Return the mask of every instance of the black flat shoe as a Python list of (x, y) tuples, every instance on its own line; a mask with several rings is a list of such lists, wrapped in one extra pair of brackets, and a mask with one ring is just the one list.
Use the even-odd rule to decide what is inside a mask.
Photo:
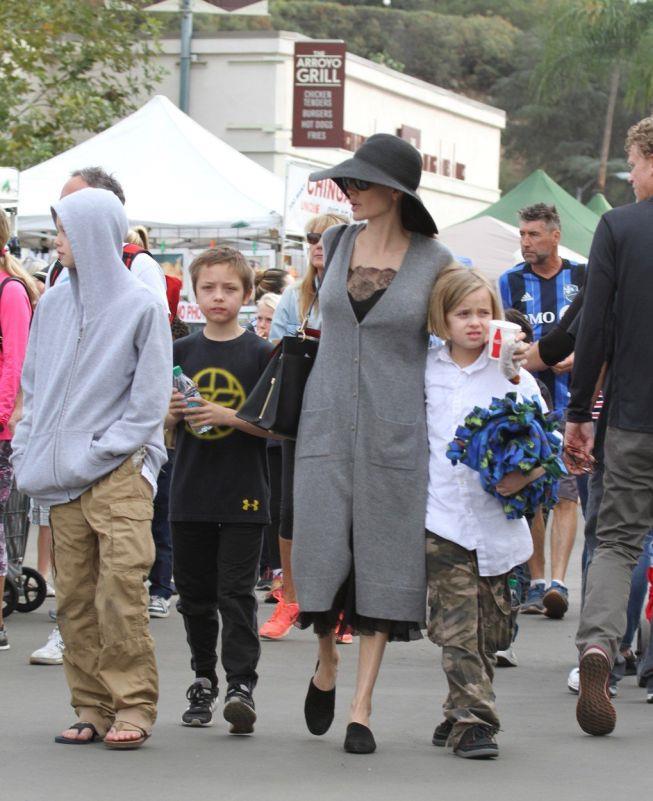
[(372, 731), (367, 727), (358, 723), (350, 723), (347, 728), (344, 744), (344, 750), (349, 753), (360, 754), (366, 754), (373, 753), (376, 749), (376, 743)]
[(335, 713), (335, 703), (336, 691), (335, 686), (332, 690), (324, 691), (317, 688), (311, 678), (305, 701), (304, 711), (306, 723), (309, 730), (312, 734), (319, 736), (325, 734), (329, 729), (333, 721)]

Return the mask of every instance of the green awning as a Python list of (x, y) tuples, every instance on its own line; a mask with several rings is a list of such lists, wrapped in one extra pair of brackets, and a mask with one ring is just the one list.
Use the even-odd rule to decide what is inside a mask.
[(612, 208), (611, 204), (607, 201), (606, 197), (601, 193), (596, 193), (585, 206), (599, 216), (601, 216), (607, 211), (611, 210)]
[(561, 244), (585, 256), (589, 254), (593, 234), (600, 217), (578, 201), (560, 186), (542, 170), (537, 170), (499, 200), (475, 217), (490, 216), (514, 226), (519, 226), (518, 211), (523, 208), (541, 202), (555, 205), (560, 216), (562, 228)]

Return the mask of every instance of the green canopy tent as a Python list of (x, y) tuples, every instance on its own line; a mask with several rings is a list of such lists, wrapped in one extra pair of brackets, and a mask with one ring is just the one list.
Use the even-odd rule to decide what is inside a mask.
[(606, 212), (613, 208), (602, 193), (596, 193), (585, 206), (600, 217)]
[(585, 256), (589, 254), (592, 238), (600, 217), (569, 194), (542, 170), (536, 170), (517, 186), (507, 193), (498, 201), (476, 216), (480, 217), (488, 215), (514, 226), (518, 224), (518, 210), (541, 202), (555, 205), (560, 216), (562, 228), (561, 244)]

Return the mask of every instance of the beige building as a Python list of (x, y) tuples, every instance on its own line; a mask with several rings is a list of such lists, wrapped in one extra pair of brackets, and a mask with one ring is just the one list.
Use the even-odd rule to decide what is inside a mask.
[[(424, 170), (421, 195), (441, 228), (473, 216), (499, 198), (499, 170), (502, 130), (505, 126), (505, 112), (348, 53), (346, 59), (344, 124), (347, 144), (352, 151), (369, 135), (380, 132), (398, 134), (415, 143), (423, 154)], [(196, 36), (193, 40), (189, 116), (232, 146), (283, 178), (289, 162), (307, 161), (320, 165), (333, 165), (348, 157), (347, 149), (295, 148), (291, 146), (293, 91), (293, 54), (295, 41), (306, 41), (307, 37), (291, 32), (249, 31)], [(179, 39), (163, 40), (163, 52), (159, 59), (169, 72), (156, 91), (177, 102), (179, 95)]]

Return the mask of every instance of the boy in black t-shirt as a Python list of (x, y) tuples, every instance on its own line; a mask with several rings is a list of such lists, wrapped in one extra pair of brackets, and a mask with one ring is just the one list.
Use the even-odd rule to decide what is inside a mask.
[[(196, 678), (186, 693), (190, 704), (182, 716), (184, 726), (210, 726), (218, 694), (217, 665), (218, 611), (223, 624), (221, 657), (228, 684), (223, 714), (234, 734), (251, 734), (256, 717), (252, 692), (257, 680), (256, 668), (261, 651), (257, 630), (255, 588), (264, 527), (269, 521), (269, 488), (265, 433), (234, 416), (266, 367), (272, 345), (238, 325), (238, 312), (251, 296), (254, 274), (241, 253), (229, 248), (216, 248), (200, 254), (189, 268), (197, 301), (207, 321), (204, 330), (174, 342), (174, 361), (198, 386), (203, 398), (198, 406), (188, 407), (181, 393), (174, 391), (165, 426), (176, 429), (176, 452), (170, 495), (170, 518), (172, 530), (175, 582)], [(202, 435), (195, 430), (209, 424), (213, 428)]]

